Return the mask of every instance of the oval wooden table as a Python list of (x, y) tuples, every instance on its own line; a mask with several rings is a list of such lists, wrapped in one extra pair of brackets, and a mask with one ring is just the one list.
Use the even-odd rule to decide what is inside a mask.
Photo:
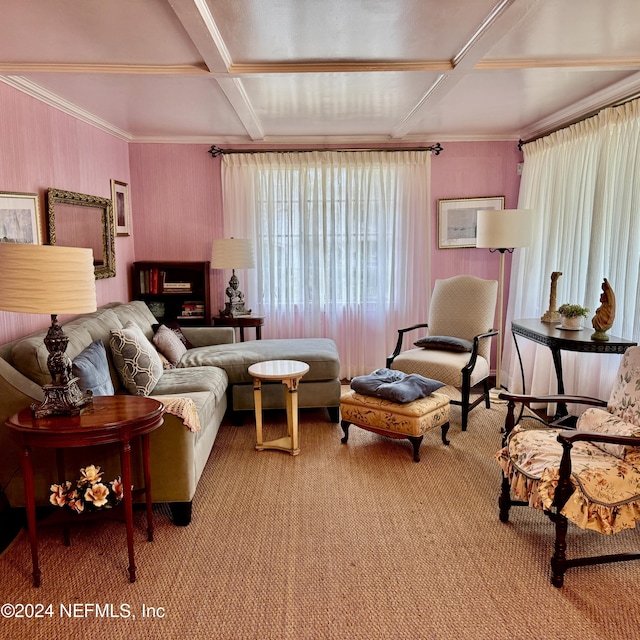
[[(7, 419), (6, 424), (12, 435), (22, 448), (22, 464), (29, 536), (32, 558), (34, 587), (40, 586), (41, 573), (38, 562), (33, 466), (31, 451), (33, 447), (55, 448), (60, 478), (56, 481), (64, 481), (64, 448), (70, 448), (115, 443), (119, 442), (129, 563), (129, 580), (134, 583), (136, 569), (134, 560), (131, 469), (131, 440), (139, 436), (142, 440), (143, 462), (146, 502), (148, 540), (153, 541), (153, 529), (149, 439), (149, 433), (163, 424), (163, 404), (149, 397), (121, 395), (120, 396), (95, 396), (92, 404), (83, 408), (80, 415), (73, 417), (53, 416), (34, 418), (30, 408), (26, 408)], [(65, 543), (69, 538), (65, 534)]]

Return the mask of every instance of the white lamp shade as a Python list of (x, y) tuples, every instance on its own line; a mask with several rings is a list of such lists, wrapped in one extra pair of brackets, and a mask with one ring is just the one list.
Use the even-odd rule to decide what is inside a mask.
[(91, 249), (50, 245), (40, 245), (0, 243), (0, 310), (37, 314), (86, 313), (96, 311), (96, 295), (93, 253)]
[(218, 269), (249, 269), (255, 267), (255, 261), (253, 243), (250, 239), (242, 239), (231, 238), (227, 239), (217, 239), (213, 241), (211, 260), (211, 268)]
[(478, 210), (477, 215), (477, 234), (476, 247), (481, 248), (506, 249), (528, 246), (530, 242), (533, 228), (532, 220), (533, 216), (533, 210), (520, 209), (504, 210)]

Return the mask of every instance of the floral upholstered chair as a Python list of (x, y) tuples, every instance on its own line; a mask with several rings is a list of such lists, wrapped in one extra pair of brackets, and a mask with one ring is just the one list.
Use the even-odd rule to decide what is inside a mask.
[[(640, 558), (640, 553), (566, 559), (566, 535), (569, 521), (582, 528), (609, 535), (635, 527), (640, 517), (640, 347), (631, 347), (623, 356), (612, 392), (608, 402), (590, 398), (566, 396), (533, 397), (503, 393), (500, 397), (509, 401), (503, 448), (495, 455), (503, 473), (502, 490), (499, 502), (501, 522), (508, 522), (510, 507), (515, 504), (524, 504), (545, 511), (554, 523), (556, 531), (554, 552), (551, 560), (552, 582), (557, 588), (562, 586), (566, 569), (575, 566)], [(515, 404), (521, 402), (527, 406), (534, 402), (556, 402), (561, 401), (590, 405), (578, 419), (575, 431), (544, 427), (528, 428), (520, 424), (514, 427)]]

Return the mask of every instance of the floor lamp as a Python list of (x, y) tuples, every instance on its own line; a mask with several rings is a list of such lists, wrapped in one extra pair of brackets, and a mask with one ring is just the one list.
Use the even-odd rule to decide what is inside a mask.
[(513, 210), (479, 210), (477, 216), (477, 248), (489, 248), (491, 252), (500, 251), (499, 287), (498, 292), (498, 328), (499, 334), (497, 346), (496, 371), (496, 385), (490, 392), (491, 402), (500, 402), (498, 396), (501, 391), (501, 378), (503, 331), (504, 264), (506, 251), (512, 253), (514, 248), (528, 246), (532, 231), (532, 210), (515, 209)]

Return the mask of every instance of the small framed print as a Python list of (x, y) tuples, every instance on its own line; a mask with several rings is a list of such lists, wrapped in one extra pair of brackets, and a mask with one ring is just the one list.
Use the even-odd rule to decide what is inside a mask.
[(31, 244), (41, 244), (41, 231), (39, 201), (38, 195), (30, 193), (0, 192), (0, 242)]
[(131, 233), (131, 214), (129, 192), (129, 188), (128, 184), (112, 179), (111, 182), (112, 202), (116, 227), (116, 234), (119, 236), (129, 236)]
[(442, 249), (449, 248), (456, 248), (475, 247), (477, 239), (477, 211), (492, 209), (499, 210), (504, 209), (504, 195), (494, 197), (480, 198), (438, 199), (438, 248)]

